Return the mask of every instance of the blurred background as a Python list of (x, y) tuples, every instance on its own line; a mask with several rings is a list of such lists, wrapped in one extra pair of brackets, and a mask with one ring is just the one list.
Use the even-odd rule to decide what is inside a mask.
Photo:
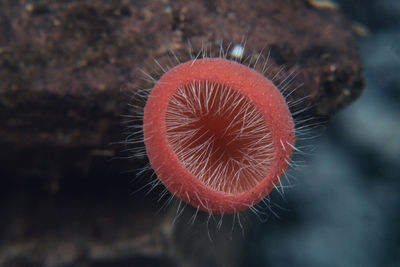
[[(369, 32), (368, 36), (360, 39), (360, 49), (365, 68), (366, 88), (362, 96), (353, 104), (337, 114), (323, 132), (320, 138), (314, 139), (315, 149), (302, 170), (293, 172), (295, 186), (287, 191), (286, 200), (278, 203), (288, 209), (279, 219), (272, 217), (264, 224), (258, 225), (253, 232), (252, 239), (247, 250), (247, 260), (242, 266), (400, 266), (400, 79), (400, 2), (395, 0), (374, 1), (344, 0), (336, 2), (351, 19), (366, 26)], [(282, 215), (282, 211), (277, 212)]]

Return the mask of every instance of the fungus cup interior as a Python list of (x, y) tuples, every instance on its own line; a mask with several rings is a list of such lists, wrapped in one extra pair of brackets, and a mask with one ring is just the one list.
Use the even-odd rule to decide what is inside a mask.
[(267, 174), (274, 156), (270, 132), (262, 115), (250, 101), (236, 90), (222, 84), (212, 83), (205, 81), (195, 81), (184, 86), (175, 93), (169, 103), (166, 115), (167, 138), (180, 161), (189, 171), (210, 189), (227, 193), (236, 194), (246, 191), (257, 185)]

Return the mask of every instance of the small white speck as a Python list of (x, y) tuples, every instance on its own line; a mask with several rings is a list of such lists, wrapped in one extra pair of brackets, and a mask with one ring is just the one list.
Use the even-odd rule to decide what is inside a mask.
[(29, 12), (32, 12), (34, 9), (34, 5), (32, 3), (29, 3), (25, 4), (25, 10)]
[(234, 58), (238, 58), (239, 59), (243, 57), (244, 51), (244, 47), (241, 45), (240, 44), (236, 44), (232, 49), (230, 53), (230, 56)]

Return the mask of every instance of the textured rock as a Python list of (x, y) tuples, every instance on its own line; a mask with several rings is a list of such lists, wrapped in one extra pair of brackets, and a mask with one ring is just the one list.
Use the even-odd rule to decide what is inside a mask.
[[(31, 157), (49, 160), (57, 159), (59, 165), (76, 157), (74, 168), (83, 172), (90, 169), (88, 165), (93, 157), (107, 157), (115, 154), (109, 144), (121, 139), (120, 115), (126, 113), (125, 107), (128, 99), (120, 89), (152, 86), (144, 81), (140, 69), (157, 77), (155, 58), (162, 64), (168, 64), (167, 51), (173, 51), (184, 60), (188, 59), (187, 40), (192, 43), (196, 52), (204, 43), (216, 48), (220, 39), (228, 43), (238, 43), (245, 38), (248, 52), (271, 48), (270, 73), (276, 73), (282, 65), (300, 72), (297, 82), (304, 82), (303, 86), (291, 96), (296, 99), (309, 95), (309, 100), (303, 102), (303, 107), (310, 104), (314, 107), (306, 114), (315, 117), (328, 117), (357, 98), (363, 89), (361, 65), (358, 54), (356, 40), (351, 31), (349, 22), (337, 11), (328, 9), (317, 9), (305, 1), (250, 1), (246, 3), (239, 1), (139, 1), (133, 1), (49, 2), (3, 1), (1, 5), (1, 28), (3, 33), (0, 38), (0, 113), (2, 125), (0, 132), (2, 148), (1, 158), (15, 171), (15, 162), (29, 170), (41, 163), (18, 160), (22, 154), (33, 153)], [(44, 150), (20, 152), (41, 146)]]

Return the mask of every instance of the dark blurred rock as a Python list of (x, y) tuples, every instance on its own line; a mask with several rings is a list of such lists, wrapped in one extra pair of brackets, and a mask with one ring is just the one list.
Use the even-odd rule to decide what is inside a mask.
[[(222, 226), (218, 231), (216, 222), (206, 214), (198, 213), (192, 224), (192, 217), (197, 212), (192, 208), (186, 206), (184, 212), (176, 214), (178, 203), (173, 202), (169, 209), (161, 209), (157, 199), (160, 194), (159, 190), (149, 195), (141, 192), (131, 196), (126, 179), (106, 182), (76, 183), (63, 183), (58, 193), (51, 193), (36, 184), (26, 184), (19, 188), (0, 188), (0, 266), (8, 267), (13, 266), (88, 266), (92, 267), (131, 266), (152, 266), (156, 267), (167, 266), (185, 267), (212, 266), (239, 266), (244, 241), (241, 229), (237, 222), (232, 229), (233, 216), (225, 216)], [(145, 196), (149, 201), (144, 201)], [(182, 211), (183, 205), (178, 210)]]
[[(265, 51), (271, 48), (270, 71), (275, 74), (282, 65), (300, 72), (297, 83), (304, 82), (304, 86), (291, 95), (291, 101), (309, 95), (310, 99), (302, 102), (302, 107), (312, 106), (306, 115), (327, 118), (356, 99), (364, 87), (362, 68), (350, 22), (335, 9), (319, 8), (307, 1), (288, 0), (276, 1), (166, 1), (159, 0), (139, 1), (23, 1), (5, 0), (0, 2), (0, 146), (1, 178), (4, 183), (1, 216), (5, 229), (15, 229), (2, 233), (1, 263), (18, 266), (25, 262), (27, 266), (100, 266), (123, 265), (127, 262), (146, 262), (148, 255), (155, 263), (164, 261), (183, 266), (205, 266), (196, 264), (199, 259), (208, 266), (235, 266), (239, 261), (226, 259), (234, 252), (240, 258), (240, 242), (209, 246), (209, 240), (196, 238), (195, 247), (205, 253), (192, 258), (181, 255), (192, 255), (193, 247), (177, 245), (181, 243), (174, 231), (165, 233), (163, 229), (172, 222), (173, 215), (168, 214), (165, 218), (153, 217), (140, 205), (128, 219), (124, 214), (131, 209), (120, 198), (120, 188), (128, 187), (128, 180), (117, 175), (121, 171), (135, 168), (138, 164), (132, 161), (110, 161), (121, 148), (109, 145), (122, 139), (121, 114), (126, 114), (128, 98), (121, 88), (149, 87), (139, 68), (155, 77), (159, 76), (153, 58), (164, 64), (169, 64), (167, 53), (172, 50), (182, 61), (190, 59), (187, 53), (188, 40), (197, 51), (204, 44), (217, 49), (220, 38), (226, 43), (239, 44), (245, 37), (247, 51)], [(104, 241), (91, 232), (91, 226), (105, 216), (121, 232)], [(98, 192), (97, 184), (116, 191), (109, 192), (106, 204), (101, 193), (94, 193), (90, 199), (84, 198), (89, 192)], [(138, 220), (151, 224), (154, 228), (138, 228)], [(41, 190), (31, 192), (31, 184), (38, 186)], [(111, 236), (109, 228), (105, 227), (100, 230)], [(203, 237), (206, 233), (203, 226), (198, 235)], [(68, 212), (59, 214), (55, 211), (66, 208)], [(65, 183), (74, 185), (64, 189)], [(105, 204), (112, 206), (102, 210)], [(153, 221), (162, 220), (158, 225)]]

